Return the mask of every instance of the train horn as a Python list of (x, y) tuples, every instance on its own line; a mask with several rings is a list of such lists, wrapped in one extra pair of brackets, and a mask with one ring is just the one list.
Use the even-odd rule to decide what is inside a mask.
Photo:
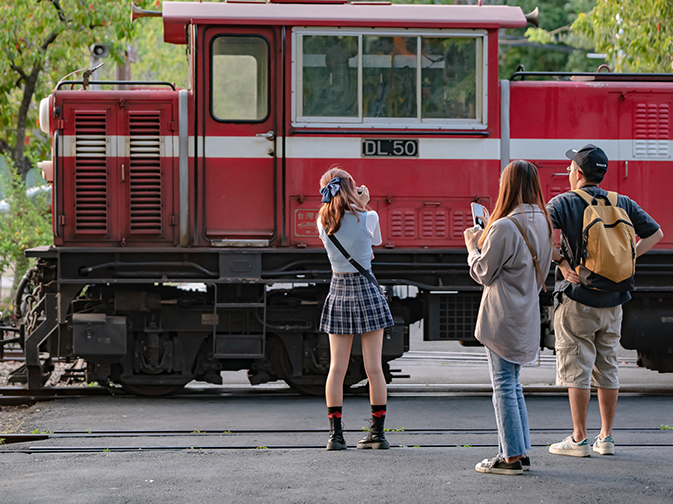
[(538, 23), (539, 13), (539, 9), (536, 7), (533, 11), (527, 14), (525, 14), (525, 18), (527, 22), (535, 26), (535, 27), (539, 27), (539, 21)]
[(159, 11), (153, 11), (142, 9), (138, 7), (134, 4), (132, 4), (132, 10), (131, 19), (133, 23), (137, 18), (146, 17), (161, 17), (163, 12)]

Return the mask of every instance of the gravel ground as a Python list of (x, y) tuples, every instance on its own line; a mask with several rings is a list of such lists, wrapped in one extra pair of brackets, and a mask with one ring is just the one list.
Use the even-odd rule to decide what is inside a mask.
[[(0, 406), (0, 434), (22, 432), (21, 427), (29, 414), (41, 412), (40, 403), (37, 403), (31, 406), (27, 405), (9, 406)], [(17, 368), (21, 366), (24, 362), (16, 361), (0, 361), (0, 387), (12, 386), (7, 381), (9, 374)], [(66, 364), (56, 363), (55, 368), (46, 385), (51, 386), (58, 384)]]

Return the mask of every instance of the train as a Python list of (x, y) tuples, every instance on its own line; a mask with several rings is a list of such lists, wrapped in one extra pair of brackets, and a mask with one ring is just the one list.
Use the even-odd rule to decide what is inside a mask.
[[(498, 76), (498, 36), (501, 29), (523, 27), (536, 19), (514, 6), (472, 5), (409, 5), (347, 0), (230, 0), (221, 3), (163, 2), (162, 13), (134, 9), (134, 17), (162, 16), (165, 43), (185, 45), (189, 62), (189, 88), (179, 89), (169, 82), (99, 82), (88, 79), (62, 81), (40, 105), (40, 126), (51, 138), (51, 158), (39, 164), (52, 187), (53, 244), (26, 251), (36, 261), (20, 282), (15, 308), (26, 365), (15, 380), (39, 390), (54, 360), (84, 360), (87, 381), (118, 384), (135, 395), (173, 394), (194, 379), (220, 385), (222, 370), (247, 370), (251, 385), (280, 380), (302, 394), (322, 394), (329, 366), (329, 337), (317, 329), (331, 271), (316, 228), (320, 175), (337, 163), (370, 188), (370, 205), (380, 216), (383, 245), (375, 251), (373, 270), (380, 282), (394, 294), (391, 304), (395, 325), (385, 332), (382, 360), (388, 383), (396, 377), (389, 363), (409, 350), (409, 325), (422, 320), (424, 340), (458, 341), (471, 346), (482, 290), (469, 276), (463, 232), (471, 223), (470, 203), (494, 206), (501, 171), (512, 159), (527, 159), (538, 166), (545, 199), (569, 189), (564, 152), (591, 142), (603, 148), (611, 161), (603, 187), (632, 196), (661, 224), (665, 239), (638, 261), (633, 299), (624, 306), (622, 346), (637, 350), (640, 365), (661, 372), (673, 372), (673, 218), (666, 188), (673, 186), (672, 75), (653, 74), (517, 72), (506, 80)], [(541, 297), (541, 347), (553, 347), (552, 288)], [(366, 378), (357, 334), (344, 387), (357, 390)]]

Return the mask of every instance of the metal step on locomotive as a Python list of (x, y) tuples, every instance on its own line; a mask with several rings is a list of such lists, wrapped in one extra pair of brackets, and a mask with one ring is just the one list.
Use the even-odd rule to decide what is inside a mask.
[[(221, 371), (247, 369), (251, 384), (282, 380), (301, 393), (321, 394), (329, 365), (329, 340), (316, 329), (329, 282), (329, 265), (314, 224), (319, 206), (318, 177), (335, 162), (373, 189), (370, 206), (379, 212), (384, 243), (372, 264), (376, 276), (396, 294), (392, 306), (396, 325), (385, 336), (383, 359), (388, 381), (394, 377), (387, 363), (407, 351), (409, 325), (423, 319), (426, 340), (457, 340), (471, 345), (481, 289), (469, 278), (462, 233), (470, 223), (470, 203), (477, 201), (489, 207), (496, 199), (500, 171), (511, 159), (524, 158), (538, 165), (546, 199), (568, 189), (564, 151), (590, 141), (604, 148), (612, 162), (604, 187), (634, 196), (663, 227), (665, 241), (638, 262), (634, 300), (625, 306), (622, 345), (637, 350), (642, 365), (661, 371), (673, 371), (673, 218), (664, 188), (673, 185), (671, 108), (673, 81), (671, 76), (602, 73), (550, 74), (519, 72), (507, 80), (498, 80), (498, 30), (523, 26), (536, 19), (511, 6), (409, 5), (334, 0), (243, 2), (231, 0), (221, 3), (163, 2), (163, 13), (134, 10), (134, 16), (162, 16), (165, 43), (186, 44), (190, 71), (189, 89), (176, 89), (168, 83), (127, 83), (123, 90), (108, 82), (65, 81), (40, 104), (41, 128), (51, 136), (52, 157), (40, 165), (53, 188), (53, 245), (26, 251), (36, 262), (21, 283), (16, 302), (21, 344), (25, 351), (27, 387), (38, 389), (52, 359), (86, 359), (87, 380), (119, 384), (137, 394), (163, 394), (178, 390), (193, 379), (221, 384)], [(551, 297), (542, 300), (541, 344), (552, 345)], [(346, 383), (350, 387), (365, 379), (360, 349), (355, 345)]]

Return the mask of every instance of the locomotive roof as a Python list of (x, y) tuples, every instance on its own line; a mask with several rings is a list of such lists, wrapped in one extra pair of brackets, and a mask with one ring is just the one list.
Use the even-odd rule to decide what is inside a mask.
[(218, 24), (231, 25), (304, 26), (349, 26), (423, 28), (478, 28), (491, 29), (524, 27), (527, 22), (520, 7), (502, 6), (389, 4), (384, 2), (378, 5), (371, 2), (336, 4), (242, 2), (210, 2), (204, 3), (163, 1), (164, 41), (176, 44), (185, 44), (185, 26), (189, 24), (206, 25)]

